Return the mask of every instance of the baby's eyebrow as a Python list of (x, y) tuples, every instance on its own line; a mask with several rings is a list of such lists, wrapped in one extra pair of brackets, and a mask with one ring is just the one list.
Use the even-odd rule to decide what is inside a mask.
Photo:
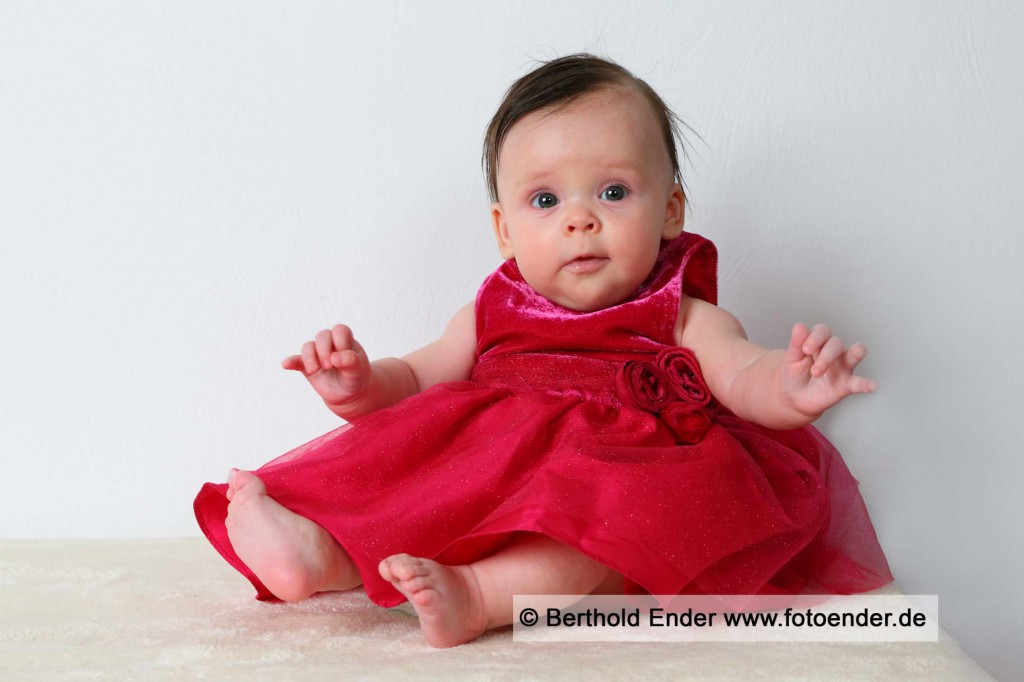
[(635, 172), (639, 172), (640, 168), (633, 162), (629, 161), (617, 161), (606, 164), (605, 168), (616, 170), (623, 170)]
[(541, 172), (530, 173), (519, 180), (516, 184), (518, 186), (537, 183), (538, 182), (546, 180), (555, 174), (549, 171), (539, 171)]
[[(600, 170), (609, 171), (624, 171), (633, 173), (638, 175), (642, 174), (640, 167), (632, 161), (614, 161), (606, 163), (600, 165)], [(545, 170), (528, 174), (514, 184), (517, 187), (539, 183), (547, 180), (557, 174), (555, 171)]]

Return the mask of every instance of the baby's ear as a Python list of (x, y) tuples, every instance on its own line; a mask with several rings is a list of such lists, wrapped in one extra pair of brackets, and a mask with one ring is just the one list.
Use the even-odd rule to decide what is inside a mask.
[(514, 253), (511, 240), (509, 235), (508, 228), (500, 202), (494, 202), (491, 207), (491, 214), (493, 227), (500, 254), (506, 260), (514, 258)]
[(671, 188), (666, 206), (665, 221), (662, 235), (663, 239), (671, 239), (677, 237), (683, 230), (685, 215), (685, 197), (682, 188), (678, 183), (674, 183)]

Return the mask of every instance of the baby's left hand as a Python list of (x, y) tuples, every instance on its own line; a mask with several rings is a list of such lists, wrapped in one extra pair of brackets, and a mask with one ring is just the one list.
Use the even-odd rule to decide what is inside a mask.
[(867, 348), (859, 342), (846, 350), (840, 338), (832, 335), (831, 331), (825, 324), (817, 324), (811, 331), (801, 322), (793, 327), (789, 346), (784, 356), (780, 370), (780, 379), (782, 391), (794, 409), (804, 414), (815, 418), (850, 394), (874, 392), (878, 386), (875, 381), (852, 374), (854, 370), (867, 354)]

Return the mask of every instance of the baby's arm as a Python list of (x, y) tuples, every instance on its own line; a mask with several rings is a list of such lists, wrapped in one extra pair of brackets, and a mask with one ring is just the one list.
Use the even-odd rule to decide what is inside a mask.
[(344, 325), (336, 325), (330, 330), (321, 331), (314, 342), (306, 342), (301, 356), (291, 356), (282, 363), (284, 368), (301, 371), (331, 411), (349, 422), (394, 404), (437, 383), (468, 379), (475, 357), (476, 345), (474, 303), (469, 303), (457, 312), (440, 338), (428, 345), (401, 358), (387, 357), (370, 362), (360, 344), (353, 338), (351, 330)]
[(862, 343), (845, 350), (841, 340), (824, 325), (818, 325), (811, 331), (801, 323), (794, 326), (788, 349), (768, 350), (747, 340), (745, 332), (736, 318), (721, 308), (697, 299), (683, 297), (677, 334), (679, 344), (692, 349), (701, 365), (705, 379), (716, 398), (741, 418), (775, 429), (792, 429), (811, 423), (826, 410), (850, 394), (873, 392), (876, 386), (875, 382), (852, 373), (867, 353)]
[(476, 331), (475, 302), (470, 302), (464, 306), (453, 316), (441, 337), (426, 346), (406, 355), (402, 359), (409, 369), (415, 381), (417, 391), (423, 391), (438, 383), (468, 380), (476, 358)]

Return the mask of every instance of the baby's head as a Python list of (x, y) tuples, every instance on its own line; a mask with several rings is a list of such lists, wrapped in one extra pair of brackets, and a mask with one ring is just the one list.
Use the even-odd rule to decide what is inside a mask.
[(677, 157), (678, 119), (648, 85), (614, 63), (588, 55), (573, 55), (550, 61), (513, 83), (489, 125), (485, 143), (484, 160), (492, 202), (492, 217), (499, 250), (504, 258), (515, 258), (525, 280), (542, 295), (563, 306), (580, 311), (594, 311), (624, 301), (652, 272), (662, 239), (676, 238), (682, 230), (685, 199)]

